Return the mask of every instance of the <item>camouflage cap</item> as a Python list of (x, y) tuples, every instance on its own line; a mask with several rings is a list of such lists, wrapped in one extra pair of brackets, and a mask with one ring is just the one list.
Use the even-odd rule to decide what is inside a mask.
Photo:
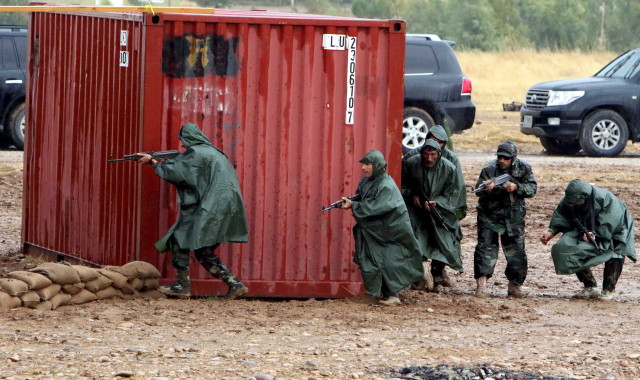
[(513, 158), (517, 156), (517, 146), (514, 141), (508, 140), (499, 144), (496, 155), (498, 156), (502, 156), (506, 157)]

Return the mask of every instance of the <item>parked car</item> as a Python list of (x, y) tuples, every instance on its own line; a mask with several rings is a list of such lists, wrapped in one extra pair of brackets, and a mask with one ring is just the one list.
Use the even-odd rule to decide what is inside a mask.
[(459, 132), (472, 127), (475, 116), (476, 108), (471, 99), (472, 85), (471, 80), (464, 75), (452, 47), (455, 43), (451, 41), (445, 41), (434, 35), (425, 35), (407, 34), (406, 39), (406, 46), (404, 90), (403, 145), (403, 152), (422, 146), (425, 140), (430, 127), (437, 124), (447, 126), (452, 133)]
[(14, 145), (19, 149), (24, 149), (25, 113), (26, 85), (26, 70), (27, 64), (26, 55), (27, 49), (26, 40), (27, 30), (26, 26), (0, 26), (0, 40), (2, 55), (0, 62), (0, 145), (6, 146)]
[(562, 80), (539, 83), (531, 87), (527, 93), (524, 105), (521, 109), (521, 122), (520, 129), (522, 133), (539, 137), (541, 144), (551, 154), (575, 154), (581, 150), (589, 156), (613, 157), (623, 151), (628, 141), (636, 142), (640, 140), (640, 48), (626, 52), (619, 56), (605, 66), (592, 77), (581, 79)]

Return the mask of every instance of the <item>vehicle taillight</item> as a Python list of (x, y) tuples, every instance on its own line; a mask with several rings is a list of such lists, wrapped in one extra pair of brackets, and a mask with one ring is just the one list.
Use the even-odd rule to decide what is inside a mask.
[(471, 95), (472, 89), (472, 83), (470, 79), (466, 77), (463, 77), (462, 89), (461, 94), (464, 95)]

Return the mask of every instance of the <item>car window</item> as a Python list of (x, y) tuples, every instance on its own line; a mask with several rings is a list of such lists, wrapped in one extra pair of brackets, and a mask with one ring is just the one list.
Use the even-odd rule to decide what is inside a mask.
[(26, 53), (27, 49), (26, 44), (26, 37), (17, 37), (14, 39), (18, 53), (19, 64), (22, 69), (26, 69), (27, 65), (26, 60)]
[(608, 64), (602, 69), (594, 75), (595, 77), (614, 78), (627, 79), (635, 76), (640, 70), (640, 50), (635, 49), (620, 56)]
[(407, 44), (406, 48), (405, 67), (405, 74), (431, 74), (438, 71), (438, 67), (437, 60), (432, 48), (430, 46), (422, 45), (415, 45)]
[(2, 46), (2, 67), (5, 69), (14, 69), (18, 68), (18, 63), (16, 58), (16, 54), (12, 39), (10, 38), (1, 38)]

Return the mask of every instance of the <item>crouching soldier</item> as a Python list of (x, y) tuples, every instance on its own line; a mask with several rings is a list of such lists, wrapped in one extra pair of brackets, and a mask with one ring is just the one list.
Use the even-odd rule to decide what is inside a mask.
[(391, 306), (402, 304), (397, 292), (423, 278), (421, 257), (417, 241), (414, 237), (404, 201), (396, 184), (386, 171), (387, 164), (381, 152), (374, 150), (367, 153), (360, 161), (364, 177), (360, 180), (356, 194), (360, 196), (356, 202), (343, 197), (342, 209), (351, 209), (356, 225), (353, 229), (355, 244), (355, 252), (354, 261), (360, 268), (366, 292), (376, 297), (380, 297), (379, 304)]
[[(570, 182), (565, 191), (565, 195), (553, 213), (548, 229), (539, 239), (546, 245), (558, 232), (563, 234), (559, 241), (552, 246), (551, 253), (557, 274), (575, 274), (585, 287), (574, 296), (578, 298), (593, 298), (612, 299), (615, 294), (615, 288), (623, 267), (625, 256), (636, 262), (634, 238), (634, 221), (625, 204), (609, 191), (588, 184), (582, 180), (576, 179)], [(596, 281), (590, 268), (601, 263), (605, 263), (602, 289), (602, 293), (598, 290)]]

